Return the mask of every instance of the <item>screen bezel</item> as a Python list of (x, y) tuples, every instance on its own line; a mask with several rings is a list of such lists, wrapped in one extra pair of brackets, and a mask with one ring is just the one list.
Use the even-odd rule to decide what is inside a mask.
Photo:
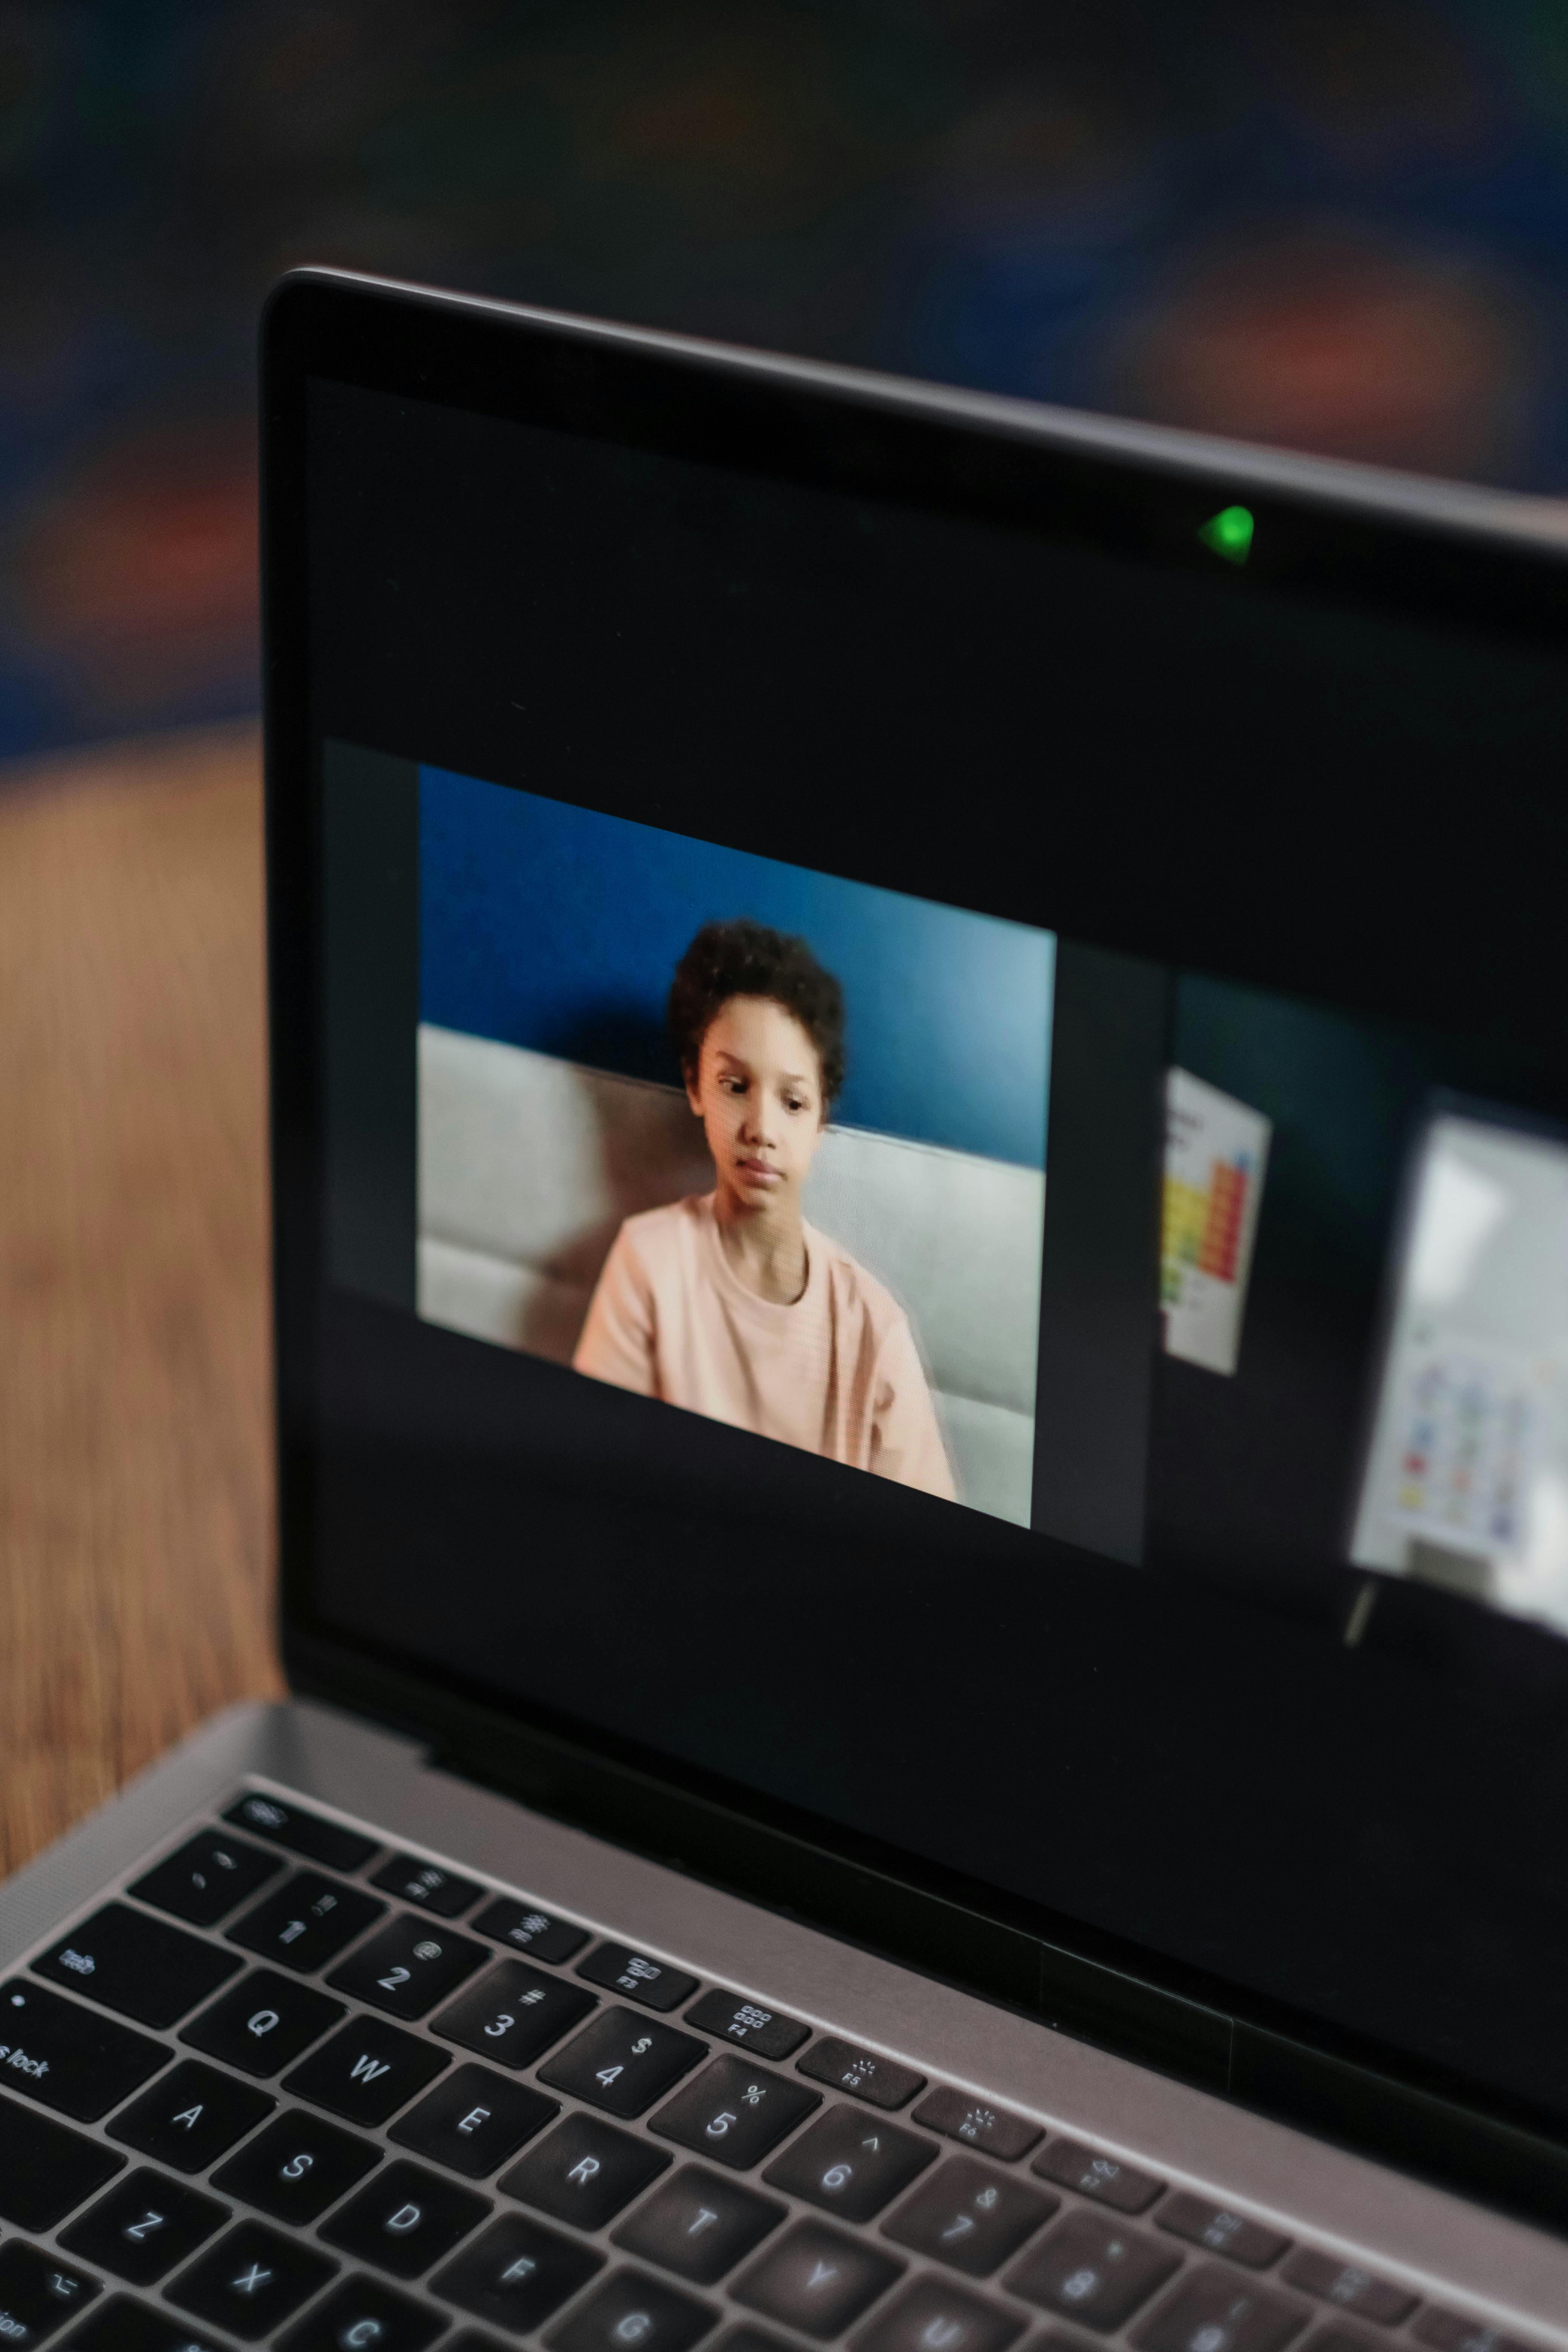
[[(310, 651), (307, 630), (306, 396), (312, 376), (331, 380), (984, 518), (1047, 521), (1054, 532), (1170, 564), (1212, 564), (1195, 532), (1215, 506), (1246, 497), (1279, 580), (1334, 601), (1560, 643), (1568, 609), (1568, 568), (1558, 550), (1489, 495), (1421, 485), (1163, 434), (324, 272), (296, 272), (271, 298), (263, 339), (263, 524), (280, 1612), (284, 1664), (293, 1687), (424, 1738), (446, 1767), (1124, 2053), (1544, 2219), (1561, 2217), (1568, 2150), (1488, 2091), (1163, 1958), (647, 1752), (342, 1638), (315, 1611), (310, 1544), (315, 1445), (310, 1364), (321, 1287), (319, 1010), (320, 859), (313, 832)], [(1322, 978), (1285, 941), (1217, 941), (1200, 917), (1163, 918), (1107, 887), (1084, 926), (1100, 944), (1321, 992)], [(1500, 1003), (1530, 960), (1530, 985), (1568, 984), (1568, 948), (1513, 938), (1482, 919), (1484, 961)], [(1366, 970), (1356, 995), (1396, 1014), (1428, 1009), (1441, 980)], [(1542, 1637), (1501, 1622), (1486, 1629), (1500, 1656)]]

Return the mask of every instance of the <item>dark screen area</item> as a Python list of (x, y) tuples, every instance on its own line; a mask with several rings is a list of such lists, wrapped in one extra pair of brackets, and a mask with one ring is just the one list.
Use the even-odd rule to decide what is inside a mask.
[[(1568, 677), (1555, 653), (1009, 529), (321, 383), (310, 405), (312, 726), (327, 859), (328, 1275), (315, 1334), (311, 1602), (323, 1626), (752, 1793), (1412, 2056), (1560, 2124), (1568, 2118), (1568, 2044), (1558, 1998), (1568, 1897), (1542, 1861), (1568, 1833), (1568, 1674), (1553, 1634), (1390, 1578), (1369, 1615), (1347, 1547), (1401, 1183), (1413, 1136), (1444, 1088), (1561, 1121), (1568, 1091), (1552, 942), (1500, 919), (1563, 835), (1554, 780)], [(410, 1310), (416, 1139), (414, 839), (421, 767), (433, 767), (1051, 932), (1058, 941), (1032, 1525), (1012, 1527), (420, 1320)], [(1273, 1131), (1239, 1363), (1224, 1381), (1159, 1348), (1161, 1073), (1172, 1066), (1258, 1109)], [(354, 1052), (351, 994), (374, 1050)]]

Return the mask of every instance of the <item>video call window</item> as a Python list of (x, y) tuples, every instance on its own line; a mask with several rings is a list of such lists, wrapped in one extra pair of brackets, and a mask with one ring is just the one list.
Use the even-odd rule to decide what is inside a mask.
[(1047, 930), (341, 743), (327, 758), (327, 1251), (335, 1284), (416, 1319), (446, 1362), (457, 1443), (520, 1481), (551, 1473), (563, 1436), (699, 1502), (722, 1486), (763, 1520), (781, 1507), (814, 1525), (853, 1503), (864, 1528), (910, 1530), (960, 1560), (1021, 1530), (1088, 1557), (1344, 1612), (1366, 1571), (1429, 1585), (1568, 1633), (1568, 1151), (1551, 1078), (1497, 1037), (1453, 1038), (1110, 953)]
[(1055, 941), (1048, 932), (868, 886), (427, 767), (419, 772), (418, 1313), (423, 1319), (1025, 1526), (1030, 1524)]

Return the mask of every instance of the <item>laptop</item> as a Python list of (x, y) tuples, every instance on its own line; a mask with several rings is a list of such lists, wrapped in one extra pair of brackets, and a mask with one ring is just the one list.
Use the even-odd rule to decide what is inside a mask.
[(1552, 510), (1506, 498), (316, 269), (283, 280), (263, 330), (265, 588), (281, 1633), (291, 1699), (223, 1714), (0, 1891), (0, 2343), (109, 2352), (490, 2352), (528, 2342), (556, 2352), (1500, 2352), (1568, 2346), (1568, 574)]

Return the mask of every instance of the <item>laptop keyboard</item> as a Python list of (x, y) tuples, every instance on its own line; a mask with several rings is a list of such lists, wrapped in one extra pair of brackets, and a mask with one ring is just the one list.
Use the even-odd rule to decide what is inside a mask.
[(552, 2352), (797, 2352), (847, 2338), (851, 2352), (1069, 2352), (1118, 2344), (1156, 2352), (1528, 2352), (1491, 2329), (1065, 2136), (557, 1916), (268, 1794), (248, 1790), (0, 1987), (0, 2347), (58, 2343), (89, 2352), (210, 2352), (263, 2343), (300, 2352), (492, 2352), (537, 2334)]

